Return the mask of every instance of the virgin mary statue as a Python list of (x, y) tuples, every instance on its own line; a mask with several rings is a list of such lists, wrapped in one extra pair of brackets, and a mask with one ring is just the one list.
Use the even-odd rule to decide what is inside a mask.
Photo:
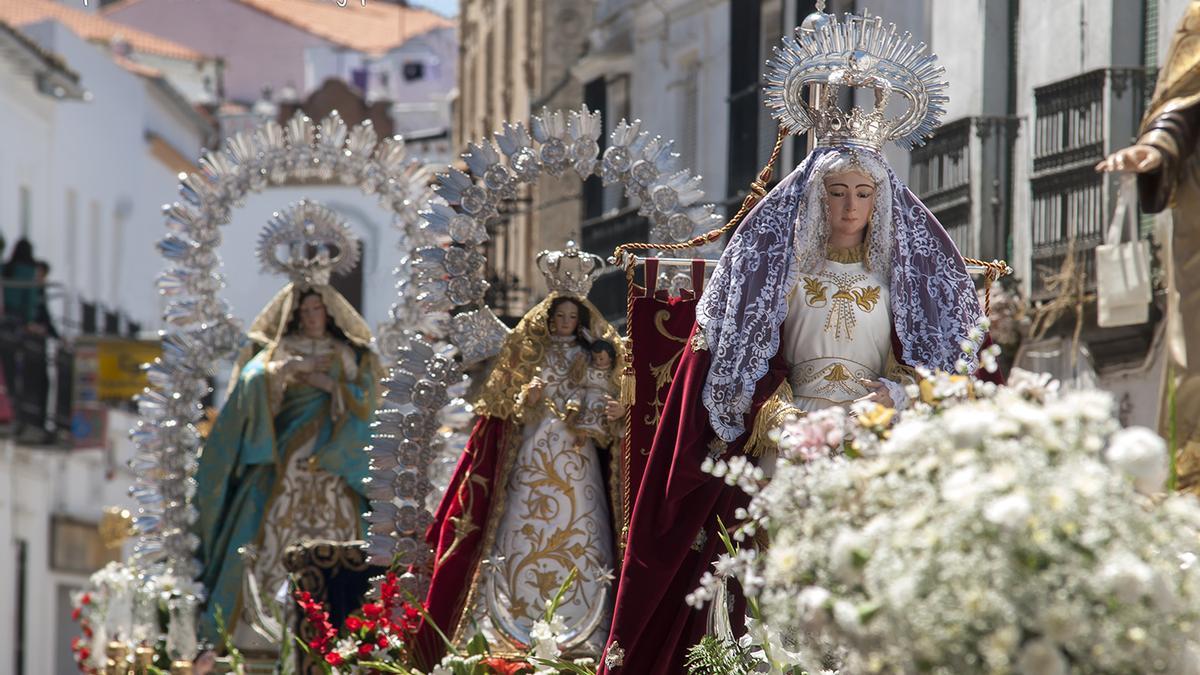
[[(369, 427), (377, 402), (377, 382), (382, 373), (368, 325), (350, 303), (328, 284), (330, 260), (319, 258), (316, 264), (293, 267), (293, 282), (286, 285), (256, 317), (249, 332), (249, 344), (242, 352), (233, 373), (230, 393), (202, 447), (196, 479), (197, 532), (200, 538), (201, 578), (208, 595), (200, 629), (203, 636), (216, 642), (218, 614), (239, 649), (276, 651), (280, 645), (270, 644), (251, 629), (269, 599), (279, 596), (288, 577), (281, 561), (287, 546), (308, 539), (352, 540), (362, 538), (362, 515), (367, 509), (362, 480), (368, 475), (367, 457), (362, 448), (370, 442)], [(342, 251), (355, 243), (342, 241)]]
[[(569, 248), (566, 252), (544, 253), (538, 258), (552, 293), (524, 316), (507, 338), (484, 383), (476, 407), (478, 419), (428, 533), (436, 555), (426, 605), (428, 615), (454, 644), (461, 647), (477, 633), (484, 633), (496, 655), (520, 655), (531, 645), (533, 628), (561, 587), (565, 589), (556, 613), (563, 619), (559, 641), (567, 655), (598, 655), (603, 646), (611, 613), (610, 577), (616, 563), (612, 512), (599, 448), (610, 445), (616, 436), (609, 420), (617, 392), (616, 358), (621, 345), (616, 332), (585, 297), (597, 259)], [(445, 647), (433, 626), (424, 625), (418, 638), (423, 662), (436, 663)]]
[[(699, 470), (703, 460), (761, 453), (776, 410), (812, 411), (866, 399), (897, 408), (905, 407), (905, 381), (914, 365), (954, 372), (962, 355), (960, 345), (982, 313), (961, 254), (937, 220), (892, 171), (880, 151), (884, 142), (922, 135), (936, 120), (941, 88), (936, 81), (940, 68), (909, 66), (926, 57), (872, 17), (847, 16), (844, 25), (823, 14), (815, 32), (786, 40), (773, 65), (767, 97), (785, 127), (796, 132), (815, 127), (817, 147), (749, 213), (729, 242), (697, 306), (696, 323), (673, 380), (634, 505), (610, 635), (600, 672), (663, 675), (685, 672), (683, 654), (709, 631), (708, 614), (688, 607), (684, 600), (723, 549), (718, 534), (719, 521), (731, 526), (747, 500), (737, 488)], [(875, 90), (875, 109), (837, 109), (837, 88), (848, 85)], [(902, 118), (885, 117), (888, 93), (900, 89), (913, 107)], [(801, 95), (801, 87), (812, 82), (827, 87), (826, 104), (813, 107)]]

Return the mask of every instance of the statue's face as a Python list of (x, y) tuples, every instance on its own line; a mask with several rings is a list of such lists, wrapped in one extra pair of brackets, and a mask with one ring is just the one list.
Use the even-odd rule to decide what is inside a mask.
[(867, 174), (859, 170), (851, 170), (826, 176), (824, 180), (827, 196), (827, 210), (831, 233), (839, 235), (838, 239), (845, 239), (855, 234), (861, 240), (872, 215), (876, 193), (875, 181)]
[(327, 319), (325, 307), (323, 301), (319, 295), (309, 295), (303, 299), (298, 310), (299, 314), (301, 331), (307, 336), (318, 337), (325, 333)]
[(579, 321), (579, 310), (577, 305), (573, 302), (561, 302), (557, 306), (551, 319), (554, 334), (560, 336), (575, 336)]
[(609, 370), (612, 366), (612, 359), (608, 352), (603, 350), (593, 352), (593, 365), (597, 368), (603, 370)]

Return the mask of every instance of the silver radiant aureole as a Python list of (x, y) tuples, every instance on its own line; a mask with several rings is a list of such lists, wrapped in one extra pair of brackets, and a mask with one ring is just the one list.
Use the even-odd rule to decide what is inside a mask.
[[(782, 126), (791, 133), (802, 134), (813, 128), (820, 145), (849, 144), (879, 149), (889, 140), (906, 149), (921, 144), (936, 127), (945, 111), (947, 82), (934, 54), (927, 52), (925, 43), (914, 44), (911, 33), (899, 33), (897, 27), (863, 11), (864, 15), (831, 16), (796, 30), (794, 37), (785, 37), (768, 64), (765, 94), (766, 103)], [(839, 109), (837, 91), (842, 87), (873, 89), (875, 93), (875, 105), (868, 111), (854, 105), (849, 112)], [(807, 101), (805, 88), (812, 85), (828, 85), (827, 94), (814, 106)], [(892, 96), (902, 98), (907, 105), (903, 112), (891, 116), (885, 109)]]
[(289, 277), (292, 282), (306, 286), (327, 285), (332, 275), (345, 275), (352, 271), (358, 263), (360, 256), (357, 238), (344, 220), (334, 211), (316, 202), (302, 200), (281, 212), (275, 212), (260, 236), (256, 249), (256, 254), (264, 271), (278, 273)]
[[(199, 571), (193, 552), (199, 543), (191, 528), (197, 514), (194, 507), (196, 456), (201, 440), (196, 424), (204, 415), (200, 400), (208, 393), (207, 378), (213, 374), (214, 364), (233, 356), (244, 336), (224, 297), (219, 252), (223, 229), (247, 195), (275, 186), (323, 181), (355, 186), (377, 198), (393, 215), (404, 253), (411, 250), (418, 211), (423, 208), (427, 175), (423, 163), (408, 155), (402, 137), (380, 138), (369, 121), (350, 128), (335, 111), (318, 123), (299, 112), (283, 125), (271, 119), (256, 129), (234, 135), (200, 159), (198, 171), (180, 176), (179, 200), (164, 207), (167, 232), (156, 246), (168, 265), (158, 278), (157, 289), (167, 300), (161, 357), (145, 368), (151, 386), (136, 398), (140, 418), (130, 435), (137, 450), (131, 464), (136, 476), (130, 492), (138, 503), (133, 563), (146, 575), (164, 573), (190, 579)], [(312, 271), (330, 261), (336, 268), (352, 267), (359, 252), (333, 217), (314, 204), (302, 205), (278, 215), (260, 249), (260, 258), (271, 267), (286, 266), (277, 249), (289, 246), (289, 254), (309, 255), (304, 239), (321, 239), (308, 262)]]

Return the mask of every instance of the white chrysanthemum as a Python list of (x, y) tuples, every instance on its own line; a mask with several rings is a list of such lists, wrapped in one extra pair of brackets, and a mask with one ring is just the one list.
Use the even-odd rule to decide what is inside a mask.
[(1011, 493), (989, 502), (984, 509), (984, 516), (990, 522), (1001, 527), (1012, 530), (1022, 527), (1026, 524), (1032, 512), (1032, 506), (1027, 496), (1022, 493)]
[(1105, 452), (1106, 461), (1132, 479), (1139, 492), (1149, 495), (1162, 491), (1169, 474), (1169, 463), (1166, 444), (1162, 438), (1150, 430), (1143, 427), (1132, 427), (1119, 431), (1113, 435)]

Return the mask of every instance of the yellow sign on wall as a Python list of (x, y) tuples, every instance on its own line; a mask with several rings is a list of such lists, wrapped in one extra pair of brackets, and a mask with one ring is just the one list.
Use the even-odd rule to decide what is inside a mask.
[(153, 340), (111, 339), (101, 338), (94, 341), (96, 352), (96, 392), (98, 400), (107, 401), (125, 401), (141, 392), (148, 384), (145, 374), (141, 369), (142, 365), (151, 362), (161, 355), (161, 342)]

